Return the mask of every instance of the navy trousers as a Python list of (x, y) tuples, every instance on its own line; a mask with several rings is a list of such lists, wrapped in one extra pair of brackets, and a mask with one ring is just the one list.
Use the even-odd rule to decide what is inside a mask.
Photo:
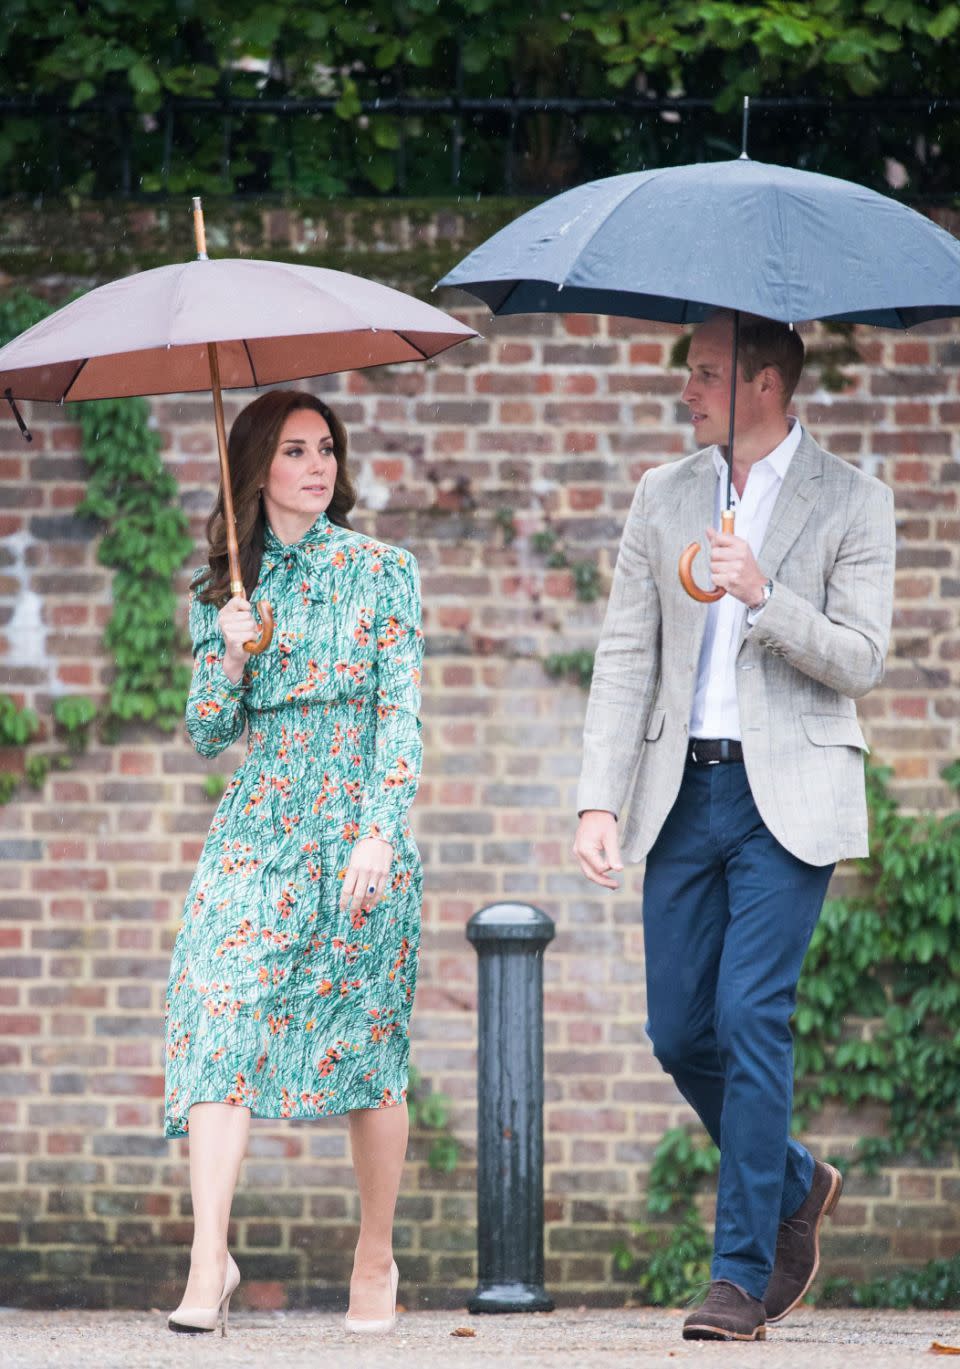
[(721, 1152), (712, 1279), (729, 1279), (762, 1300), (773, 1265), (779, 1221), (795, 1212), (810, 1190), (814, 1162), (809, 1152), (789, 1136), (793, 1087), (793, 1045), (789, 1023), (802, 964), (834, 867), (806, 865), (779, 844), (764, 825), (752, 797), (743, 764), (688, 765), (678, 797), (647, 859), (643, 907), (649, 1033), (656, 1057), (698, 1115)]

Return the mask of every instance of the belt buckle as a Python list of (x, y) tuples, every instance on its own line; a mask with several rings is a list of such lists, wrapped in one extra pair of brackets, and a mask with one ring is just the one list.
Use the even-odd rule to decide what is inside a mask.
[(695, 740), (691, 745), (690, 756), (695, 764), (701, 764), (710, 766), (720, 764), (719, 760), (700, 760), (697, 754), (697, 741)]

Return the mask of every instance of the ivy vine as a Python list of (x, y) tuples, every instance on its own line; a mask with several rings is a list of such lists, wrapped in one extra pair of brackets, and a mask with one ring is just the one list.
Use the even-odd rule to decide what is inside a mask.
[[(800, 982), (794, 1023), (797, 1088), (795, 1105), (798, 1127), (830, 1100), (852, 1108), (867, 1101), (887, 1108), (886, 1135), (861, 1140), (856, 1158), (870, 1168), (911, 1151), (928, 1161), (960, 1150), (960, 867), (960, 811), (904, 817), (888, 788), (889, 771), (869, 768), (867, 778), (872, 832), (870, 856), (859, 862), (862, 888), (851, 898), (828, 901), (813, 936)], [(960, 794), (960, 761), (945, 768), (943, 778)]]
[(430, 1142), (427, 1160), (428, 1166), (438, 1172), (449, 1173), (455, 1169), (460, 1155), (460, 1145), (450, 1126), (449, 1117), (450, 1098), (445, 1094), (431, 1089), (416, 1066), (410, 1066), (408, 1074), (407, 1102), (410, 1126), (413, 1130), (425, 1133)]
[(177, 599), (173, 578), (194, 548), (186, 517), (177, 502), (177, 484), (160, 459), (160, 437), (149, 425), (149, 406), (143, 398), (91, 402), (81, 408), (82, 453), (91, 475), (87, 491), (75, 512), (96, 517), (104, 525), (98, 552), (99, 562), (113, 569), (113, 612), (103, 636), (114, 657), (115, 673), (101, 716), (104, 735), (115, 740), (122, 723), (139, 720), (172, 732), (181, 719), (190, 681), (190, 667), (181, 659), (188, 643), (175, 621)]
[[(601, 577), (596, 563), (588, 558), (571, 559), (560, 536), (549, 520), (549, 516), (544, 509), (545, 526), (532, 535), (530, 544), (534, 552), (542, 558), (547, 569), (566, 569), (571, 572), (575, 597), (581, 603), (595, 602), (601, 591)], [(566, 679), (585, 689), (589, 688), (592, 677), (595, 653), (586, 647), (565, 652), (552, 652), (540, 659), (546, 674), (551, 678)], [(512, 509), (500, 509), (493, 517), (502, 535), (504, 546), (511, 546), (516, 539), (517, 531)]]
[[(86, 746), (94, 722), (105, 741), (116, 741), (124, 723), (141, 721), (170, 732), (178, 725), (189, 687), (190, 668), (182, 658), (188, 642), (176, 623), (175, 575), (193, 549), (187, 519), (177, 503), (177, 483), (162, 465), (159, 435), (149, 427), (150, 409), (143, 399), (103, 400), (78, 406), (82, 456), (90, 475), (86, 491), (74, 513), (96, 518), (103, 525), (97, 560), (112, 569), (113, 610), (103, 637), (113, 657), (114, 672), (108, 695), (99, 709), (85, 696), (65, 695), (53, 704), (54, 721), (68, 748), (58, 756), (30, 755), (24, 766), (28, 783), (40, 788), (52, 763), (64, 767)], [(53, 311), (51, 304), (19, 288), (0, 300), (0, 346)], [(0, 696), (0, 745), (23, 746), (36, 739), (40, 722), (32, 710), (19, 708), (10, 696)], [(17, 787), (16, 775), (0, 777), (0, 802), (7, 802)]]
[[(709, 1283), (712, 1245), (696, 1204), (696, 1195), (706, 1181), (718, 1173), (719, 1151), (706, 1136), (694, 1136), (688, 1129), (680, 1127), (666, 1131), (655, 1152), (648, 1179), (647, 1209), (660, 1222), (632, 1224), (633, 1243), (621, 1242), (614, 1250), (614, 1264), (620, 1272), (633, 1277), (644, 1301), (659, 1306), (675, 1306), (687, 1300), (698, 1285)], [(644, 1250), (636, 1250), (638, 1241)]]
[[(866, 775), (871, 821), (871, 854), (860, 862), (860, 889), (852, 897), (827, 901), (813, 937), (800, 980), (794, 1024), (796, 1075), (794, 1130), (802, 1131), (829, 1101), (851, 1108), (868, 1101), (886, 1108), (885, 1134), (860, 1140), (852, 1157), (830, 1157), (847, 1170), (860, 1166), (867, 1171), (906, 1155), (947, 1165), (960, 1150), (960, 903), (960, 811), (905, 817), (889, 791), (889, 770), (869, 767)], [(655, 1154), (649, 1178), (648, 1205), (651, 1215), (671, 1217), (669, 1236), (654, 1224), (636, 1224), (633, 1244), (620, 1243), (613, 1252), (617, 1267), (634, 1278), (647, 1301), (672, 1306), (688, 1298), (692, 1286), (708, 1279), (710, 1244), (695, 1202), (697, 1192), (716, 1169), (717, 1152), (707, 1138), (694, 1139), (684, 1128), (667, 1131)], [(857, 1285), (845, 1278), (826, 1283), (820, 1300), (865, 1306), (960, 1307), (960, 1260), (959, 1256)], [(949, 785), (960, 794), (960, 761), (941, 772)]]

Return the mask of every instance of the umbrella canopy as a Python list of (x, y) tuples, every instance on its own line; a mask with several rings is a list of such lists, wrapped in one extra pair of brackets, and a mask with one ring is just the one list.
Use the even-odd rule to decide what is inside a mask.
[(592, 182), (560, 194), (518, 218), (473, 251), (438, 283), (468, 290), (500, 315), (528, 312), (602, 313), (680, 323), (699, 322), (715, 307), (743, 310), (791, 324), (820, 318), (903, 329), (928, 320), (960, 314), (960, 243), (926, 217), (886, 196), (842, 179), (744, 159), (624, 174)]
[[(208, 260), (201, 199), (193, 198), (193, 210), (198, 256), (195, 261), (139, 273), (97, 288), (43, 320), (0, 349), (0, 392), (7, 398), (25, 437), (31, 439), (16, 409), (16, 400), (73, 401), (210, 390), (214, 406), (231, 594), (244, 594), (234, 511), (221, 388), (244, 388), (390, 363), (425, 360), (477, 333), (450, 316), (405, 294), (348, 273), (260, 260)], [(259, 638), (243, 644), (250, 653), (263, 653), (272, 641), (273, 617), (268, 601), (258, 602), (263, 627)]]
[[(528, 312), (601, 313), (679, 323), (700, 322), (716, 307), (734, 311), (724, 532), (733, 532), (732, 479), (739, 318), (741, 310), (790, 324), (816, 319), (901, 328), (960, 313), (960, 242), (919, 213), (865, 187), (833, 177), (752, 161), (745, 149), (739, 160), (631, 173), (595, 181), (559, 195), (521, 216), (474, 250), (437, 284), (467, 289), (499, 315)], [(702, 602), (716, 601), (725, 591), (698, 589), (690, 569), (701, 544), (691, 542), (678, 560), (684, 589)]]
[(9, 389), (13, 399), (67, 401), (210, 390), (209, 344), (215, 342), (222, 388), (246, 388), (378, 365), (427, 359), (475, 335), (475, 331), (437, 309), (399, 291), (340, 271), (252, 259), (199, 260), (148, 270), (101, 286), (62, 308), (0, 349), (0, 395)]

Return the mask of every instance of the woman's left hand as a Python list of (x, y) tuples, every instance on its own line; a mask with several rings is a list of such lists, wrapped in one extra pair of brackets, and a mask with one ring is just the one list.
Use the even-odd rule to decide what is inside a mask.
[(390, 843), (378, 838), (361, 839), (355, 845), (345, 874), (340, 903), (341, 910), (360, 911), (370, 911), (383, 897), (393, 857), (393, 849)]

